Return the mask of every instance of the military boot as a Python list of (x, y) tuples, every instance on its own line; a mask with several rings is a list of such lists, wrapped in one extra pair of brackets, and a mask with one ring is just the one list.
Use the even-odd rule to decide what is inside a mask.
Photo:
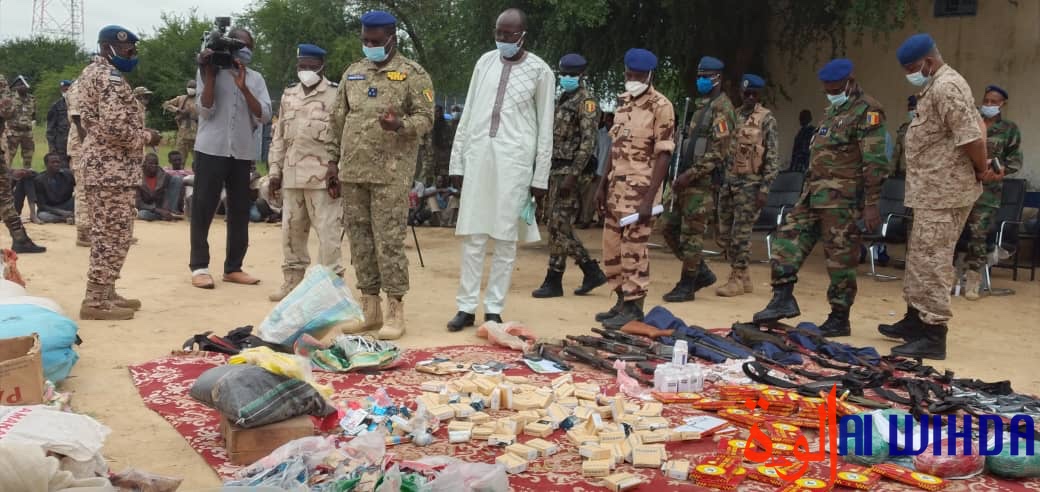
[(697, 267), (696, 275), (694, 279), (694, 291), (713, 285), (717, 281), (717, 277), (704, 260), (701, 260)]
[(381, 303), (381, 297), (377, 294), (363, 294), (361, 300), (364, 321), (355, 321), (343, 325), (341, 329), (344, 334), (351, 334), (382, 328), (383, 322)]
[(302, 280), (304, 276), (304, 272), (299, 270), (284, 270), (284, 280), (282, 285), (276, 292), (269, 295), (269, 300), (273, 302), (278, 302), (285, 298)]
[(622, 291), (619, 289), (615, 289), (615, 294), (617, 298), (616, 302), (608, 311), (597, 313), (595, 316), (595, 321), (602, 322), (615, 316), (620, 312), (624, 302), (624, 297)]
[(573, 291), (574, 295), (586, 295), (594, 289), (607, 283), (607, 277), (600, 267), (597, 261), (590, 259), (578, 264), (583, 273), (583, 280), (581, 286)]
[(921, 322), (920, 336), (904, 344), (896, 346), (891, 349), (891, 354), (893, 355), (911, 358), (941, 360), (945, 360), (946, 356), (946, 341), (948, 330), (946, 324), (939, 324), (933, 325)]
[(626, 324), (632, 321), (642, 321), (644, 317), (643, 309), (645, 297), (640, 299), (631, 301), (624, 301), (622, 306), (617, 315), (602, 322), (604, 328), (612, 330), (619, 330)]
[(741, 271), (746, 275), (746, 270), (734, 268), (730, 272), (729, 278), (726, 284), (716, 289), (716, 295), (724, 297), (733, 297), (741, 295), (745, 293), (743, 284), (741, 280)]
[(134, 310), (127, 308), (119, 307), (112, 303), (110, 298), (111, 288), (103, 285), (88, 283), (86, 291), (86, 295), (81, 305), (80, 316), (80, 320), (128, 320), (134, 318)]
[(563, 296), (562, 280), (563, 276), (563, 271), (556, 271), (550, 268), (547, 272), (546, 276), (541, 286), (532, 292), (532, 296), (535, 298), (546, 298), (559, 297)]
[(90, 236), (90, 231), (88, 227), (82, 226), (77, 225), (76, 246), (83, 247), (91, 247)]
[(129, 309), (136, 311), (142, 307), (141, 301), (137, 299), (127, 299), (118, 294), (113, 284), (110, 288), (109, 299), (117, 307)]
[(781, 319), (796, 317), (800, 315), (800, 310), (793, 294), (794, 282), (787, 283), (773, 286), (773, 297), (767, 305), (765, 309), (757, 313), (753, 317), (754, 323), (773, 323)]
[(901, 320), (893, 324), (879, 324), (878, 331), (883, 335), (890, 338), (902, 339), (906, 341), (911, 341), (923, 336), (922, 331), (924, 324), (920, 319), (918, 310), (908, 305), (906, 314)]
[(696, 288), (695, 286), (696, 272), (684, 270), (680, 279), (671, 291), (670, 291), (663, 296), (663, 300), (667, 302), (678, 302), (691, 301), (695, 299), (695, 294)]
[(405, 332), (405, 318), (403, 300), (399, 298), (388, 296), (388, 309), (386, 321), (377, 333), (377, 338), (381, 340), (394, 340), (400, 338)]
[(832, 305), (830, 314), (824, 323), (818, 327), (823, 337), (840, 337), (849, 336), (851, 332), (849, 317), (849, 309), (845, 307)]
[(35, 244), (29, 237), (21, 221), (20, 217), (16, 217), (5, 221), (13, 240), (12, 250), (16, 253), (22, 254), (41, 253), (45, 252), (46, 248)]
[(740, 281), (742, 285), (744, 293), (752, 293), (754, 289), (752, 280), (748, 268), (740, 269)]
[(968, 270), (966, 273), (966, 277), (964, 291), (964, 298), (972, 301), (980, 299), (980, 275), (978, 271), (974, 270)]

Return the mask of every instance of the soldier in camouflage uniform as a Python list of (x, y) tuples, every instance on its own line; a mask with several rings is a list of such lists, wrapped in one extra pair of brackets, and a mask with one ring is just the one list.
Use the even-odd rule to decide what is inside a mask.
[(328, 153), (327, 145), (332, 140), (329, 128), (330, 111), (335, 103), (338, 84), (327, 80), (324, 76), (326, 52), (318, 46), (302, 43), (298, 48), (297, 70), (301, 82), (292, 84), (283, 92), (269, 155), (269, 188), (272, 193), (282, 192), (282, 243), (284, 258), (283, 267), (284, 283), (278, 291), (269, 296), (270, 301), (280, 301), (300, 283), (309, 264), (308, 240), (312, 225), (319, 239), (319, 262), (342, 276), (341, 249), (343, 230), (343, 206), (335, 176), (329, 173), (328, 163), (337, 159)]
[(4, 144), (7, 122), (14, 114), (14, 94), (8, 88), (6, 78), (0, 73), (0, 215), (12, 236), (13, 242), (12, 249), (18, 253), (42, 253), (47, 249), (37, 245), (29, 238), (19, 215), (15, 209), (12, 192), (11, 173), (5, 154)]
[(906, 177), (905, 137), (910, 124), (914, 117), (916, 111), (917, 95), (910, 95), (907, 102), (908, 117), (907, 121), (900, 125), (896, 133), (896, 139), (892, 158), (893, 162), (893, 176)]
[(70, 168), (73, 173), (75, 182), (74, 197), (74, 214), (77, 233), (76, 245), (82, 247), (90, 247), (90, 238), (91, 220), (86, 197), (86, 181), (80, 155), (82, 142), (81, 133), (85, 134), (82, 128), (80, 108), (78, 103), (79, 81), (75, 80), (65, 95), (68, 106), (68, 115), (70, 126), (67, 143), (67, 154), (69, 158)]
[(823, 243), (830, 280), (827, 296), (831, 307), (830, 315), (819, 328), (825, 337), (850, 335), (849, 314), (857, 292), (856, 275), (862, 233), (856, 222), (862, 217), (869, 231), (880, 225), (878, 211), (881, 183), (892, 172), (885, 150), (885, 116), (880, 104), (860, 88), (852, 74), (853, 63), (846, 59), (836, 59), (825, 65), (818, 74), (830, 104), (811, 144), (809, 169), (805, 188), (798, 204), (788, 216), (774, 241), (771, 261), (773, 297), (765, 309), (753, 315), (755, 323), (772, 323), (780, 319), (797, 317), (800, 313), (793, 291), (799, 269), (818, 241)]
[[(986, 264), (986, 241), (996, 213), (1001, 204), (1002, 182), (998, 180), (984, 183), (982, 193), (975, 203), (968, 217), (966, 226), (970, 234), (965, 262), (966, 273), (965, 298), (969, 300), (979, 300), (980, 271)], [(1008, 98), (1007, 92), (998, 86), (990, 85), (986, 89), (980, 110), (987, 129), (987, 154), (990, 159), (997, 158), (1004, 170), (1004, 176), (1013, 174), (1021, 169), (1023, 161), (1021, 149), (1021, 132), (1016, 124), (1002, 117), (1001, 111)]]
[(175, 147), (180, 152), (184, 159), (186, 167), (188, 162), (192, 155), (198, 126), (198, 109), (196, 103), (196, 81), (192, 79), (187, 81), (185, 94), (177, 96), (163, 103), (162, 108), (166, 111), (174, 113), (174, 117), (178, 128)]
[(719, 214), (719, 240), (730, 261), (731, 270), (728, 282), (716, 290), (717, 295), (727, 298), (753, 292), (753, 285), (748, 270), (752, 229), (766, 200), (769, 188), (779, 171), (778, 140), (776, 118), (758, 100), (766, 82), (758, 75), (745, 74), (742, 81), (744, 102), (737, 112), (738, 120), (732, 164), (725, 169), (724, 183), (720, 193)]
[[(619, 329), (630, 321), (643, 319), (643, 306), (650, 280), (649, 271), (648, 241), (652, 231), (652, 208), (660, 199), (660, 193), (674, 149), (675, 118), (672, 102), (651, 86), (652, 72), (657, 67), (657, 57), (644, 49), (630, 49), (625, 56), (626, 93), (621, 96), (610, 133), (612, 140), (611, 151), (597, 195), (597, 202), (604, 217), (603, 244), (604, 265), (609, 283), (618, 296), (617, 302), (610, 310), (597, 314), (595, 319), (609, 329)], [(620, 219), (634, 213), (639, 213), (639, 221), (625, 226), (620, 226)]]
[(664, 212), (662, 233), (673, 254), (683, 262), (680, 280), (663, 298), (668, 302), (678, 302), (694, 300), (696, 290), (712, 285), (717, 279), (703, 260), (703, 238), (713, 206), (715, 188), (712, 184), (712, 174), (718, 169), (725, 169), (732, 156), (732, 137), (736, 127), (736, 113), (730, 100), (721, 87), (723, 63), (715, 58), (706, 55), (699, 62), (697, 88), (702, 97), (697, 99), (695, 112), (688, 127), (682, 155), (672, 187), (672, 209)]
[(77, 104), (82, 125), (86, 133), (79, 155), (86, 183), (85, 192), (92, 219), (91, 224), (91, 245), (86, 294), (80, 310), (80, 318), (84, 320), (130, 320), (141, 305), (139, 300), (122, 298), (115, 292), (115, 281), (119, 278), (130, 244), (135, 211), (136, 188), (141, 182), (141, 150), (145, 145), (156, 146), (161, 138), (158, 132), (144, 128), (140, 105), (136, 103), (132, 90), (122, 73), (131, 71), (136, 64), (136, 35), (121, 26), (111, 25), (100, 30), (98, 41), (102, 55), (96, 56), (77, 79)]
[(606, 283), (607, 279), (597, 262), (590, 257), (588, 252), (574, 232), (574, 222), (580, 207), (578, 199), (578, 178), (592, 158), (595, 148), (600, 112), (597, 103), (588, 93), (581, 80), (587, 64), (586, 60), (578, 54), (569, 54), (561, 57), (559, 83), (562, 90), (555, 107), (553, 155), (548, 194), (545, 199), (549, 202), (548, 225), (550, 258), (546, 277), (540, 288), (531, 293), (537, 299), (563, 296), (562, 280), (568, 255), (574, 259), (584, 274), (582, 285), (574, 291), (575, 295), (585, 295), (593, 289)]
[[(404, 248), (409, 202), (408, 196), (414, 174), (420, 140), (432, 127), (434, 97), (431, 79), (423, 67), (399, 53), (396, 44), (396, 19), (384, 11), (371, 11), (362, 16), (362, 39), (366, 57), (347, 68), (339, 85), (331, 120), (330, 165), (342, 181), (344, 212), (352, 259), (362, 296), (365, 322), (347, 330), (354, 331), (381, 328), (377, 336), (383, 339), (399, 338), (406, 331), (402, 299), (409, 289), (408, 262)], [(388, 314), (385, 325), (382, 321), (380, 289), (388, 295)]]
[(9, 85), (16, 93), (13, 102), (12, 115), (6, 119), (7, 123), (6, 141), (8, 158), (13, 162), (20, 147), (23, 168), (30, 170), (35, 147), (32, 133), (34, 123), (36, 119), (36, 99), (29, 91), (29, 86), (24, 76), (19, 76)]

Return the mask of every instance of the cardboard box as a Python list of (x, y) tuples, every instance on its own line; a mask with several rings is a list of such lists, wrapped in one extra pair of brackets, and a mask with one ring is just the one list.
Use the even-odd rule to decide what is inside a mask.
[(564, 398), (560, 398), (556, 401), (559, 405), (567, 409), (571, 409), (572, 410), (578, 406), (578, 399), (572, 396)]
[(583, 421), (591, 419), (594, 412), (591, 408), (587, 407), (577, 407), (574, 412), (574, 416)]
[(237, 465), (248, 465), (266, 456), (285, 443), (300, 438), (314, 435), (314, 426), (309, 416), (304, 415), (280, 422), (247, 429), (237, 426), (225, 418), (221, 418), (221, 426), (220, 430), (224, 440), (230, 463)]
[(519, 434), (521, 428), (517, 420), (510, 418), (501, 418), (497, 420), (496, 431), (497, 433), (515, 435)]
[(579, 455), (584, 458), (591, 460), (601, 460), (612, 459), (611, 449), (597, 445), (583, 445), (579, 447)]
[(588, 444), (599, 444), (598, 437), (589, 434), (583, 431), (576, 429), (573, 429), (567, 432), (568, 439), (576, 446), (580, 446)]
[(475, 426), (474, 422), (464, 421), (460, 421), (456, 420), (451, 422), (447, 425), (447, 429), (449, 432), (454, 431), (462, 431), (471, 432)]
[(655, 417), (660, 416), (663, 410), (663, 405), (658, 402), (648, 402), (643, 405), (641, 409), (634, 413), (637, 415), (642, 416)]
[(446, 405), (442, 405), (434, 407), (428, 409), (429, 412), (440, 420), (446, 420), (451, 419), (455, 417), (455, 410), (452, 406)]
[(561, 399), (573, 396), (575, 392), (575, 388), (574, 385), (567, 383), (555, 388), (555, 394), (557, 399)]
[(552, 424), (548, 421), (537, 421), (529, 424), (524, 428), (524, 434), (535, 437), (547, 437), (553, 433), (554, 431)]
[(655, 446), (641, 445), (633, 448), (633, 466), (644, 468), (660, 468), (662, 463), (662, 458), (661, 451)]
[(507, 453), (511, 453), (523, 458), (528, 461), (536, 459), (539, 455), (539, 451), (536, 449), (527, 445), (518, 443), (507, 446), (505, 449)]
[(460, 403), (456, 403), (449, 406), (453, 409), (455, 418), (467, 418), (474, 414), (476, 411), (474, 408), (467, 404)]
[(643, 431), (639, 432), (640, 440), (645, 444), (666, 442), (669, 436), (670, 431), (666, 430), (660, 430), (658, 431)]
[(437, 381), (432, 380), (428, 381), (424, 381), (420, 386), (420, 389), (425, 392), (440, 393), (446, 389), (446, 383), (442, 381)]
[(610, 474), (611, 467), (611, 463), (609, 459), (603, 460), (587, 460), (582, 463), (582, 474), (586, 477), (605, 477)]
[(495, 446), (508, 446), (514, 444), (516, 441), (516, 436), (509, 434), (491, 434), (488, 439), (488, 444)]
[(476, 427), (472, 430), (471, 437), (478, 440), (488, 440), (492, 434), (493, 435), (495, 431), (495, 427), (492, 425), (484, 424)]
[(690, 472), (690, 462), (687, 460), (672, 460), (665, 463), (663, 470), (664, 474), (668, 477), (675, 480), (688, 480)]
[(618, 473), (604, 477), (605, 487), (614, 492), (620, 492), (632, 489), (644, 483), (644, 479), (640, 476), (629, 473)]
[(554, 390), (559, 387), (565, 384), (573, 384), (573, 377), (570, 373), (566, 373), (556, 378), (551, 381), (551, 386)]
[(597, 393), (593, 391), (584, 389), (575, 389), (572, 395), (581, 400), (595, 401)]
[(601, 444), (605, 445), (623, 442), (626, 437), (624, 431), (603, 431), (598, 434), (598, 436)]
[(540, 416), (536, 411), (530, 410), (525, 410), (517, 413), (514, 417), (517, 421), (521, 427), (526, 427), (527, 424), (541, 420)]
[(472, 431), (468, 430), (448, 430), (449, 443), (462, 443), (469, 442), (472, 438)]
[(505, 466), (507, 473), (512, 474), (522, 473), (527, 470), (528, 462), (515, 454), (507, 453), (500, 456), (496, 457), (496, 463)]
[(475, 412), (467, 418), (468, 421), (478, 425), (490, 421), (490, 417), (487, 413), (481, 412)]
[(535, 438), (523, 444), (527, 446), (536, 449), (542, 457), (548, 457), (557, 453), (559, 449), (556, 444), (539, 438)]
[(0, 405), (29, 405), (42, 403), (45, 382), (43, 374), (41, 354), (41, 345), (37, 334), (30, 336), (24, 336), (0, 339)]

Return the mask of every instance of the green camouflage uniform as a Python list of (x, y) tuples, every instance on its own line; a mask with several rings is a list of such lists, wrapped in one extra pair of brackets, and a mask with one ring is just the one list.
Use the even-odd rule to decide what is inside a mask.
[(672, 209), (665, 212), (662, 218), (662, 233), (673, 254), (682, 261), (687, 269), (696, 269), (703, 256), (703, 237), (713, 205), (714, 192), (711, 180), (712, 173), (716, 168), (724, 169), (732, 154), (732, 135), (736, 128), (736, 113), (728, 96), (723, 92), (713, 98), (703, 97), (696, 100), (696, 109), (688, 129), (683, 151), (677, 175), (691, 169), (695, 172), (689, 186), (676, 195)]
[(548, 224), (550, 257), (549, 268), (560, 273), (565, 270), (567, 256), (572, 256), (578, 264), (589, 262), (590, 258), (587, 250), (574, 233), (573, 224), (580, 207), (577, 186), (569, 192), (562, 192), (561, 187), (568, 176), (579, 177), (592, 157), (595, 148), (600, 111), (595, 100), (589, 96), (583, 86), (572, 92), (564, 92), (558, 99), (555, 110), (553, 156), (548, 192), (549, 204)]
[[(719, 242), (735, 269), (746, 269), (749, 263), (752, 228), (760, 212), (756, 202), (757, 196), (767, 194), (770, 186), (779, 172), (778, 136), (776, 119), (770, 111), (766, 110), (766, 114), (761, 122), (763, 154), (761, 165), (757, 172), (742, 172), (731, 165), (726, 168), (725, 179), (720, 193), (719, 214)], [(743, 106), (738, 109), (738, 122), (743, 126), (756, 108), (745, 108)], [(738, 142), (734, 151), (738, 153), (742, 151)]]
[[(965, 262), (968, 269), (977, 271), (986, 264), (986, 239), (994, 217), (1001, 204), (1002, 181), (983, 183), (983, 190), (970, 212), (966, 225), (970, 233), (970, 238)], [(1023, 162), (1023, 156), (1020, 148), (1021, 134), (1017, 124), (999, 117), (987, 130), (987, 153), (989, 158), (998, 158), (1005, 171), (1005, 175), (1010, 175), (1020, 170)]]
[(897, 131), (893, 155), (893, 176), (906, 176), (905, 139), (909, 124), (909, 121), (901, 124)]
[(12, 161), (20, 148), (23, 165), (26, 169), (30, 168), (35, 147), (32, 132), (33, 123), (36, 118), (36, 99), (31, 93), (21, 96), (12, 90), (13, 104), (11, 117), (6, 118), (7, 130), (5, 138), (7, 147), (6, 154)]
[(884, 111), (878, 101), (858, 90), (840, 107), (829, 106), (811, 144), (810, 167), (800, 202), (788, 216), (785, 224), (781, 227), (773, 244), (772, 263), (772, 282), (774, 286), (795, 282), (801, 265), (819, 240), (823, 241), (830, 281), (827, 296), (832, 307), (848, 310), (852, 305), (857, 291), (856, 276), (861, 240), (861, 232), (857, 223), (863, 207), (877, 204), (880, 197), (881, 182), (891, 173), (891, 166), (886, 156), (886, 132)]
[(14, 103), (15, 95), (8, 87), (5, 76), (0, 73), (0, 215), (9, 229), (12, 233), (16, 230), (21, 230), (22, 225), (18, 213), (14, 210), (10, 168), (5, 157), (7, 122), (14, 114)]

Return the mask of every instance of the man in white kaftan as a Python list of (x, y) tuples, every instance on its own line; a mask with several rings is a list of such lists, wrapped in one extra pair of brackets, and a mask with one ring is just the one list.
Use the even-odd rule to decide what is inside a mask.
[(474, 324), (487, 241), (494, 238), (494, 254), (484, 302), (485, 321), (500, 321), (516, 258), (516, 244), (521, 232), (520, 215), (533, 195), (542, 195), (547, 188), (552, 154), (555, 87), (555, 77), (550, 67), (540, 58), (522, 49), (527, 24), (522, 12), (511, 8), (499, 15), (495, 35), (498, 49), (484, 54), (474, 68), (466, 100), (466, 107), (456, 132), (449, 169), (454, 185), (462, 189), (456, 235), (463, 237), (460, 283), (457, 295), (458, 314), (447, 324), (450, 331), (457, 331)]

